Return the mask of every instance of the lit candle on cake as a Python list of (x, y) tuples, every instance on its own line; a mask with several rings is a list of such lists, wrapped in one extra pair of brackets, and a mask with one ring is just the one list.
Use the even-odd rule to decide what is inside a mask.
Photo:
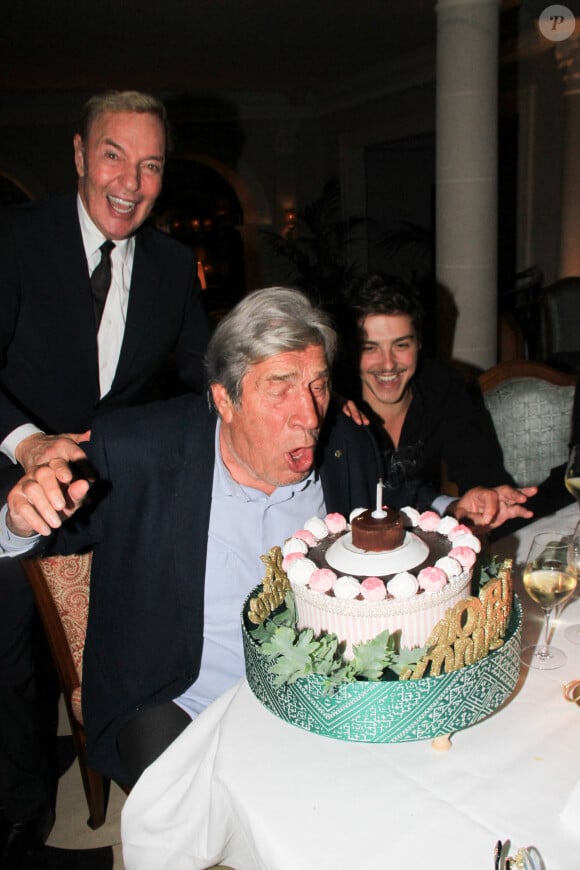
[(376, 509), (372, 512), (371, 516), (378, 519), (386, 517), (387, 513), (382, 509), (382, 497), (383, 481), (380, 477), (377, 484), (376, 493)]

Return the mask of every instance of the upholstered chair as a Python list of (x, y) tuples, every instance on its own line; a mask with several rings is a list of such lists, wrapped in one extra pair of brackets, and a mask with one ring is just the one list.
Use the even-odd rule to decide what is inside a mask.
[(544, 364), (523, 360), (499, 364), (480, 375), (479, 382), (485, 404), (491, 416), (503, 451), (504, 465), (519, 486), (537, 485), (548, 477), (551, 470), (567, 461), (571, 428), (573, 401), (577, 376), (558, 371)]

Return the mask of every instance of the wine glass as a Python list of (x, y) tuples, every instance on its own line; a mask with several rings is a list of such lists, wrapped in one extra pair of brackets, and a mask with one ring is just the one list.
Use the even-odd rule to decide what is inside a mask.
[(580, 446), (573, 446), (570, 451), (568, 462), (566, 467), (564, 480), (566, 487), (580, 505)]
[(548, 531), (537, 534), (533, 539), (524, 569), (523, 582), (527, 593), (544, 611), (543, 639), (537, 647), (528, 647), (524, 652), (524, 661), (534, 668), (545, 670), (561, 667), (567, 659), (564, 652), (549, 645), (550, 620), (554, 606), (567, 600), (576, 588), (576, 572), (569, 560), (569, 537), (555, 531)]
[[(576, 499), (580, 506), (580, 446), (574, 445), (570, 451), (568, 462), (566, 467), (564, 480), (566, 486), (569, 491)], [(580, 645), (580, 624), (574, 624), (565, 629), (564, 635), (566, 639), (575, 644)], [(573, 563), (576, 567), (577, 575), (580, 570), (580, 552), (573, 552)], [(580, 535), (580, 523), (576, 528), (571, 544), (576, 536)], [(577, 541), (574, 547), (580, 549), (580, 543)]]
[[(569, 554), (568, 552), (569, 564), (575, 569), (577, 580), (580, 573), (580, 521), (579, 521), (569, 541)], [(576, 623), (567, 627), (564, 632), (565, 638), (573, 644), (580, 645), (580, 623)]]

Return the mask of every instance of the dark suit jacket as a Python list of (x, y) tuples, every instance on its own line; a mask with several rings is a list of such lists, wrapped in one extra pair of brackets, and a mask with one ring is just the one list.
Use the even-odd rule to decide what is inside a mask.
[[(103, 415), (95, 423), (88, 453), (99, 473), (104, 493), (87, 521), (74, 517), (52, 542), (51, 552), (74, 552), (83, 547), (94, 545), (89, 621), (84, 658), (83, 705), (91, 765), (122, 783), (123, 773), (116, 749), (116, 736), (122, 724), (144, 705), (158, 704), (180, 695), (198, 676), (202, 648), (205, 564), (213, 478), (215, 419), (202, 397), (184, 396), (169, 401)], [(353, 507), (373, 504), (379, 472), (379, 459), (374, 442), (366, 427), (358, 427), (340, 411), (330, 409), (317, 456), (327, 508), (347, 515)]]
[(96, 413), (104, 408), (140, 404), (159, 397), (159, 378), (173, 359), (186, 389), (203, 390), (203, 359), (208, 337), (207, 323), (201, 306), (194, 252), (152, 228), (142, 227), (136, 234), (135, 254), (124, 339), (115, 379), (108, 395), (99, 400), (98, 350), (87, 264), (79, 224), (75, 194), (5, 210), (0, 219), (0, 441), (17, 426), (30, 420), (48, 432), (79, 432), (89, 427)]

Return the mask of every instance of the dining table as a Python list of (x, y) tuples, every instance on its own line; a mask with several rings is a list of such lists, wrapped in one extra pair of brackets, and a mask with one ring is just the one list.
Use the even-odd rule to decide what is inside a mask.
[[(563, 636), (566, 626), (580, 622), (580, 598), (574, 596), (554, 620), (552, 642), (566, 652), (567, 662), (556, 670), (539, 670), (522, 664), (517, 687), (501, 707), (475, 725), (452, 734), (449, 751), (437, 752), (429, 740), (382, 744), (346, 742), (311, 733), (280, 720), (257, 700), (243, 679), (207, 708), (142, 775), (125, 803), (121, 820), (125, 870), (201, 870), (221, 863), (238, 870), (356, 870), (366, 868), (432, 868), (444, 870), (491, 870), (498, 865), (493, 853), (498, 839), (512, 856), (523, 847), (535, 847), (537, 870), (578, 870), (580, 866), (580, 706), (564, 698), (562, 685), (580, 676), (580, 647)], [(543, 623), (542, 610), (523, 591), (522, 569), (534, 533), (543, 530), (572, 532), (580, 517), (578, 505), (573, 504), (489, 545), (492, 553), (514, 560), (514, 587), (523, 607), (522, 646), (539, 643)]]

